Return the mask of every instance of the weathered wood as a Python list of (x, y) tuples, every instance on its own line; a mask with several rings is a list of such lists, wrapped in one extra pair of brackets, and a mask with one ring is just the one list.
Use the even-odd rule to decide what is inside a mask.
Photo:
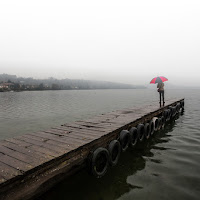
[(0, 146), (0, 152), (13, 158), (15, 158), (19, 160), (28, 164), (30, 164), (34, 166), (36, 166), (41, 163), (40, 162), (38, 159), (31, 157), (30, 157), (25, 154), (15, 151), (3, 146)]
[(54, 128), (52, 128), (60, 131), (64, 131), (68, 130), (70, 132), (67, 134), (76, 136), (80, 138), (86, 138), (90, 140), (93, 139), (99, 138), (99, 136), (103, 135), (98, 133), (100, 132), (93, 132), (82, 129), (83, 130), (72, 128), (59, 128), (61, 127), (57, 128), (58, 127)]
[(22, 153), (26, 154), (27, 156), (36, 158), (42, 162), (42, 161), (44, 162), (49, 159), (51, 158), (52, 159), (53, 157), (34, 150), (30, 149), (27, 147), (25, 148), (24, 146), (20, 146), (18, 145), (17, 142), (19, 140), (13, 140), (13, 142), (16, 142), (16, 143), (12, 143), (7, 141), (7, 140), (4, 141), (3, 142), (2, 140), (1, 145), (9, 148)]
[(21, 161), (9, 156), (5, 155), (3, 156), (1, 156), (1, 162), (7, 165), (23, 172), (24, 172), (31, 169), (32, 168), (34, 167), (32, 165)]
[(53, 140), (61, 142), (66, 143), (67, 147), (77, 147), (87, 143), (88, 142), (84, 141), (74, 140), (75, 139), (65, 137), (50, 133), (51, 132), (40, 132), (40, 136), (45, 138), (49, 138)]
[(73, 134), (72, 131), (67, 131), (56, 129), (52, 129), (47, 131), (49, 133), (58, 134), (65, 137), (77, 140), (83, 141), (83, 140), (87, 141), (91, 141), (91, 138), (85, 137), (82, 135), (83, 136), (79, 135), (81, 136), (76, 136), (76, 134)]
[(21, 173), (19, 170), (9, 166), (10, 165), (5, 164), (1, 162), (0, 163), (0, 172), (1, 176), (5, 179), (3, 180), (8, 180), (12, 178), (17, 176), (22, 175), (22, 171)]
[(25, 137), (36, 140), (42, 142), (44, 142), (50, 145), (54, 145), (58, 147), (60, 147), (66, 152), (64, 153), (71, 151), (72, 149), (73, 148), (68, 148), (66, 144), (65, 143), (61, 143), (61, 142), (48, 139), (43, 138), (37, 135), (28, 134), (23, 136), (25, 136)]
[(21, 141), (14, 139), (16, 138), (9, 138), (4, 141), (6, 141), (16, 144), (20, 146), (26, 147), (31, 146), (32, 146), (32, 144), (24, 142), (25, 141)]

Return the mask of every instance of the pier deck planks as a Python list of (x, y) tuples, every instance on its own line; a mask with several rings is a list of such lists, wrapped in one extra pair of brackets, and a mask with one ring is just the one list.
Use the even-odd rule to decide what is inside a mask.
[[(150, 119), (163, 111), (168, 106), (184, 99), (173, 99), (167, 101), (165, 106), (160, 108), (157, 103), (139, 108), (134, 108), (121, 110), (97, 116), (92, 119), (82, 120), (72, 123), (68, 123), (58, 127), (53, 127), (48, 130), (40, 132), (27, 134), (13, 138), (7, 139), (0, 141), (0, 195), (3, 194), (2, 199), (21, 199), (19, 198), (27, 199), (37, 194), (39, 194), (43, 191), (39, 185), (64, 172), (68, 172), (73, 169), (74, 166), (82, 165), (89, 152), (100, 146), (106, 146), (109, 141), (116, 138), (119, 132), (124, 129), (129, 129), (131, 125), (135, 125), (141, 121), (144, 121)], [(49, 183), (49, 187), (54, 184), (54, 180), (52, 183)], [(31, 187), (26, 187), (25, 184), (31, 185)]]

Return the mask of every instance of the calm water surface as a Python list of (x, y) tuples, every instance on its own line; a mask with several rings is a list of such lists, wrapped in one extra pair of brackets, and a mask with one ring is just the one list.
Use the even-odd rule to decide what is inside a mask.
[[(175, 122), (168, 124), (164, 130), (158, 132), (148, 141), (140, 144), (134, 149), (130, 149), (126, 152), (122, 154), (118, 165), (109, 170), (103, 178), (97, 179), (87, 174), (84, 169), (69, 179), (62, 182), (57, 185), (38, 199), (47, 200), (59, 200), (63, 199), (76, 200), (121, 200), (144, 199), (199, 199), (200, 193), (200, 123), (200, 90), (166, 90), (166, 98), (177, 97), (185, 97), (185, 111)], [(58, 126), (64, 123), (89, 118), (95, 115), (115, 110), (137, 106), (145, 105), (158, 100), (158, 95), (156, 91), (150, 90), (91, 90), (89, 91), (49, 91), (9, 93), (0, 93), (0, 139), (7, 138), (30, 132), (47, 129), (53, 126)]]

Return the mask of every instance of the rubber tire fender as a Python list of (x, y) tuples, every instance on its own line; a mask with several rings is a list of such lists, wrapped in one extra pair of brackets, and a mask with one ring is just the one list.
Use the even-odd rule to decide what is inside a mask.
[(130, 134), (128, 130), (122, 130), (120, 133), (119, 140), (121, 145), (121, 149), (123, 153), (124, 152), (128, 149), (130, 141)]
[(137, 128), (136, 127), (132, 127), (129, 131), (130, 133), (130, 146), (134, 147), (137, 143), (138, 139), (138, 135)]
[(121, 146), (118, 140), (112, 140), (109, 145), (108, 147), (109, 155), (109, 162), (111, 166), (115, 166), (118, 162), (121, 152)]
[(100, 178), (106, 174), (108, 168), (109, 162), (109, 153), (107, 149), (102, 147), (97, 148), (93, 153), (92, 153), (90, 161), (90, 170), (92, 174), (93, 175), (98, 178)]
[(141, 143), (143, 140), (145, 135), (144, 124), (138, 124), (137, 127), (138, 138)]
[(164, 116), (162, 116), (160, 117), (161, 121), (161, 128), (164, 128), (165, 124), (165, 120)]
[(180, 109), (180, 103), (177, 103), (176, 108), (177, 113), (179, 113)]
[(154, 131), (157, 131), (158, 129), (158, 117), (153, 117), (152, 121), (154, 122)]
[(153, 119), (149, 122), (150, 130), (150, 135), (153, 135), (155, 130), (155, 124), (153, 120)]
[(160, 130), (162, 126), (162, 122), (160, 117), (158, 117), (158, 129), (156, 130)]
[(174, 105), (172, 108), (172, 118), (174, 118), (176, 114), (176, 107)]
[(162, 115), (163, 115), (166, 123), (168, 116), (168, 114), (167, 109), (165, 110), (164, 110)]
[(168, 115), (167, 121), (169, 121), (171, 117), (171, 113), (172, 114), (170, 109), (167, 109)]
[(183, 99), (180, 103), (181, 110), (182, 109), (184, 109), (184, 101)]
[(145, 138), (148, 139), (149, 139), (151, 132), (150, 134), (151, 129), (150, 128), (149, 123), (145, 123), (144, 128), (145, 134)]

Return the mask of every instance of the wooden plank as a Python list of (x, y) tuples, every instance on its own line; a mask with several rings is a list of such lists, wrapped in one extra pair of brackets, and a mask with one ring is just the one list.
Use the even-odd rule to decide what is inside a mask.
[(99, 132), (106, 133), (106, 132), (105, 128), (104, 130), (100, 129), (88, 128), (80, 125), (72, 124), (70, 125), (64, 125), (64, 127), (70, 127), (68, 128), (72, 127), (70, 128), (76, 128), (88, 130)]
[(38, 136), (39, 135), (35, 135), (27, 134), (26, 137), (31, 139), (35, 139), (35, 140), (43, 142), (44, 141), (49, 144), (52, 145), (53, 145), (63, 148), (65, 150), (65, 154), (66, 153), (72, 150), (72, 148), (66, 147), (68, 146), (64, 143), (60, 143), (62, 142), (55, 141), (48, 139), (43, 138)]
[[(40, 132), (38, 136), (41, 137), (48, 139), (55, 140), (53, 141), (58, 141), (66, 144), (68, 148), (70, 147), (75, 149), (76, 148), (77, 148), (87, 143), (88, 142), (82, 141), (76, 141), (76, 144), (75, 141), (70, 139), (71, 138), (66, 138), (60, 137), (57, 135), (52, 134), (47, 132)], [(34, 135), (36, 135), (35, 133)]]
[(45, 133), (50, 135), (54, 138), (58, 138), (64, 141), (68, 142), (68, 144), (75, 145), (76, 147), (76, 144), (82, 145), (87, 143), (87, 141), (84, 141), (79, 139), (75, 139), (68, 137), (66, 136), (68, 135), (63, 135), (55, 132), (53, 131), (44, 131)]
[(25, 154), (15, 151), (3, 146), (0, 146), (0, 152), (4, 154), (9, 156), (10, 157), (15, 158), (19, 160), (28, 164), (30, 164), (34, 166), (36, 166), (41, 163), (37, 161), (39, 160), (32, 157), (28, 156)]
[(71, 134), (76, 135), (81, 138), (82, 137), (87, 137), (93, 140), (97, 139), (109, 133), (110, 132), (105, 133), (94, 131), (87, 130), (83, 129), (79, 129), (70, 127), (61, 127), (63, 126), (54, 128), (52, 129), (55, 129), (67, 131), (71, 131), (70, 135)]
[(2, 145), (9, 148), (14, 150), (25, 154), (31, 157), (37, 158), (39, 160), (44, 162), (50, 159), (50, 158), (54, 158), (51, 156), (47, 155), (40, 152), (36, 151), (33, 150), (28, 148), (29, 147), (24, 148), (26, 147), (20, 146), (18, 145), (17, 142), (19, 140), (14, 140), (11, 142), (15, 142), (17, 143), (12, 143), (7, 141), (2, 141)]
[(21, 141), (17, 140), (17, 142), (15, 138), (9, 138), (4, 140), (12, 143), (15, 143), (16, 145), (16, 143), (20, 146), (29, 147), (27, 146), (32, 146), (32, 144), (24, 142), (25, 141)]
[(75, 138), (82, 140), (88, 140), (89, 142), (94, 139), (96, 138), (98, 138), (93, 135), (86, 134), (82, 133), (80, 133), (80, 131), (76, 129), (69, 129), (67, 130), (66, 128), (66, 130), (58, 128), (53, 128), (50, 130), (55, 130), (55, 131), (60, 133), (64, 135), (68, 135), (66, 136), (74, 138), (77, 139)]
[(12, 167), (9, 167), (11, 166), (5, 164), (0, 161), (0, 175), (6, 180), (8, 180), (12, 178), (17, 176), (22, 175), (22, 171), (21, 173), (19, 170)]
[(34, 146), (36, 145), (28, 147), (32, 150), (37, 151), (38, 151), (45, 154), (46, 155), (50, 156), (55, 158), (60, 156), (62, 153), (58, 153), (50, 150), (46, 148), (39, 146)]
[(74, 124), (82, 126), (88, 128), (101, 129), (103, 129), (104, 131), (105, 128), (106, 127), (101, 124), (96, 125), (89, 123), (88, 123), (84, 121), (80, 122), (80, 121), (76, 122)]
[(108, 132), (99, 132), (97, 129), (96, 131), (92, 130), (85, 129), (83, 126), (83, 128), (81, 127), (77, 127), (79, 128), (75, 127), (61, 126), (59, 127), (53, 127), (53, 129), (57, 129), (66, 131), (70, 131), (78, 133), (82, 133), (92, 136), (96, 136), (94, 135), (99, 136), (103, 135)]
[[(39, 152), (39, 149), (45, 149), (46, 154), (53, 155), (51, 156), (56, 156), (60, 154), (62, 152), (61, 149), (55, 146), (49, 145), (50, 144), (46, 144), (43, 142), (39, 142), (39, 141), (27, 138), (25, 136), (21, 136), (16, 138), (17, 140), (21, 140), (31, 144), (34, 144), (28, 148), (32, 148), (30, 149), (35, 148), (37, 149), (37, 147)], [(43, 150), (42, 151), (43, 153)]]
[(63, 128), (57, 127), (59, 128), (55, 127), (57, 128), (51, 128), (54, 129), (62, 131), (68, 130), (70, 131), (69, 135), (74, 135), (80, 137), (78, 138), (86, 137), (91, 140), (92, 139), (96, 139), (102, 136), (100, 135), (95, 132), (95, 134), (88, 131), (73, 129), (74, 128), (69, 128), (65, 129), (67, 128)]
[(1, 157), (1, 162), (7, 165), (9, 165), (9, 166), (14, 168), (23, 172), (25, 172), (33, 168), (33, 166), (29, 164), (25, 163), (21, 161), (6, 155), (2, 156)]
[(71, 134), (71, 132), (69, 131), (65, 131), (57, 129), (51, 129), (45, 132), (56, 134), (59, 134), (61, 136), (74, 139), (77, 140), (84, 141), (82, 140), (87, 141), (89, 141), (90, 143), (91, 139), (92, 138), (83, 137), (79, 136), (81, 137), (77, 137), (76, 135)]
[(44, 133), (36, 134), (38, 133), (30, 133), (29, 135), (33, 136), (34, 137), (40, 138), (40, 140), (47, 140), (48, 143), (53, 145), (57, 145), (66, 148), (64, 149), (75, 150), (73, 149), (77, 148), (72, 145), (68, 143), (70, 142), (66, 142), (61, 139), (57, 138), (59, 139), (53, 137), (52, 138), (50, 134), (50, 137), (47, 132), (47, 135), (44, 131)]
[(61, 153), (59, 152), (65, 153), (69, 151), (69, 149), (62, 147), (61, 147), (57, 145), (48, 144), (47, 141), (49, 140), (38, 140), (37, 138), (33, 138), (31, 135), (27, 134), (22, 136), (28, 139), (26, 140), (29, 141), (33, 143), (35, 144), (33, 145), (44, 147), (52, 150), (56, 152)]
[[(59, 153), (54, 151), (40, 146), (33, 145), (28, 147), (27, 148), (27, 149), (32, 150), (36, 151), (34, 152), (39, 152), (45, 154), (48, 158), (49, 156), (52, 157), (56, 157), (58, 154)], [(25, 139), (20, 137), (16, 137), (15, 140), (23, 141), (27, 140)], [(28, 143), (32, 144), (30, 142), (26, 142)]]

